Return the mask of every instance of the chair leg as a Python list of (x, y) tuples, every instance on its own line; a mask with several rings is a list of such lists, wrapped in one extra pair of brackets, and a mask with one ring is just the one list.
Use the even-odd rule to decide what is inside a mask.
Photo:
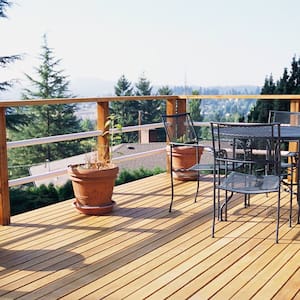
[(219, 188), (217, 193), (216, 191), (216, 184), (215, 180), (217, 180), (214, 178), (213, 195), (213, 215), (212, 230), (211, 235), (213, 239), (215, 236), (215, 225), (216, 219), (216, 208), (217, 210), (217, 216), (219, 220), (219, 205), (220, 204), (216, 205), (216, 197), (218, 197), (218, 199), (217, 203), (219, 203)]
[(277, 209), (277, 213), (276, 228), (276, 233), (275, 242), (278, 243), (279, 237), (279, 230), (280, 214), (280, 190), (278, 193)]
[(200, 171), (197, 171), (197, 189), (196, 190), (194, 202), (195, 202), (196, 204), (198, 195), (199, 189), (200, 182), (199, 184), (200, 180)]
[(292, 206), (293, 190), (293, 182), (291, 182), (290, 191), (290, 200), (289, 215), (289, 227), (293, 226), (292, 225)]
[(170, 150), (170, 170), (171, 186), (171, 200), (169, 208), (169, 213), (171, 212), (173, 203), (174, 195), (174, 188), (173, 171), (173, 148), (171, 145)]
[[(290, 199), (289, 216), (289, 227), (293, 226), (292, 225), (292, 204), (293, 192), (293, 188), (294, 182), (293, 184), (294, 172), (294, 168), (292, 165), (291, 169), (290, 182), (289, 192), (290, 190)], [(287, 179), (288, 181), (288, 178)]]
[(174, 197), (174, 186), (173, 177), (173, 173), (171, 169), (170, 173), (171, 171), (170, 177), (171, 175), (171, 200), (169, 208), (169, 212), (173, 211), (172, 210), (173, 201)]

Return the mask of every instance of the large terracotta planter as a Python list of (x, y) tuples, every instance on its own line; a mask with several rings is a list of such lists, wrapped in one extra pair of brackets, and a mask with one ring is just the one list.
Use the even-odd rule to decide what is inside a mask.
[(104, 168), (98, 169), (93, 169), (83, 168), (82, 165), (72, 165), (68, 167), (68, 173), (72, 182), (72, 184), (76, 200), (73, 205), (82, 213), (90, 215), (100, 215), (111, 212), (115, 203), (112, 199), (112, 195), (115, 182), (118, 172), (119, 168), (114, 164), (110, 164), (109, 166)]
[[(197, 175), (198, 177), (197, 171), (183, 171), (183, 169), (187, 169), (191, 167), (196, 164), (196, 149), (198, 149), (198, 153), (199, 163), (203, 152), (203, 147), (180, 146), (177, 147), (173, 147), (172, 151), (173, 161), (173, 173), (174, 179), (181, 180), (197, 180)], [(170, 146), (166, 146), (168, 147), (166, 148), (169, 161), (170, 161)]]

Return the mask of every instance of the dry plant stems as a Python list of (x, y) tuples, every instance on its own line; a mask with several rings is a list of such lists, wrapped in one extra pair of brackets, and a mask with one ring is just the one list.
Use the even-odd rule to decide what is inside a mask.
[[(118, 117), (114, 115), (109, 115), (105, 124), (105, 128), (106, 130), (102, 133), (102, 137), (103, 136), (109, 135), (108, 136), (109, 145), (106, 147), (109, 147), (109, 160), (105, 159), (103, 155), (103, 157), (99, 159), (96, 151), (90, 154), (86, 154), (85, 157), (85, 163), (76, 166), (81, 168), (88, 169), (106, 169), (111, 168), (113, 164), (111, 163), (110, 162), (112, 158), (113, 150), (113, 146), (115, 146), (121, 139), (122, 125), (118, 123), (116, 123), (116, 121)], [(116, 134), (114, 129), (117, 129), (118, 133), (117, 132)]]

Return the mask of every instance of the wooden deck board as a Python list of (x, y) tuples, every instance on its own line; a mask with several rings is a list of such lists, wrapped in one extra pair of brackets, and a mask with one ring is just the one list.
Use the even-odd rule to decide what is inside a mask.
[[(63, 202), (30, 212), (14, 216), (10, 226), (0, 227), (0, 298), (15, 299), (124, 299), (166, 299), (209, 298), (220, 299), (257, 297), (257, 299), (282, 298), (287, 299), (299, 296), (300, 282), (299, 272), (300, 250), (299, 224), (295, 224), (295, 214), (292, 228), (288, 228), (288, 194), (282, 193), (282, 213), (279, 244), (275, 244), (275, 197), (259, 195), (252, 198), (250, 207), (246, 209), (237, 195), (229, 205), (229, 221), (216, 223), (216, 238), (211, 238), (212, 192), (212, 182), (208, 175), (203, 179), (197, 203), (193, 203), (196, 182), (177, 182), (175, 188), (176, 195), (172, 213), (168, 213), (170, 197), (170, 183), (168, 174), (160, 175), (115, 187), (114, 199), (118, 204), (113, 213), (105, 216), (85, 216), (80, 214), (71, 206), (72, 200)], [(294, 214), (297, 208), (295, 203)]]

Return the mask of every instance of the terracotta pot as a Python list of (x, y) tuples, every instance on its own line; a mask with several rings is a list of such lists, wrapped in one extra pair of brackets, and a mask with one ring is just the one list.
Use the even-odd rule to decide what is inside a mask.
[(112, 195), (115, 182), (118, 172), (119, 168), (114, 164), (110, 164), (109, 167), (101, 169), (92, 169), (82, 168), (81, 165), (72, 165), (68, 167), (68, 173), (71, 179), (76, 201), (74, 205), (80, 212), (92, 215), (100, 215), (106, 213), (111, 212), (115, 203), (112, 199)]
[[(173, 161), (173, 170), (177, 170), (173, 172), (174, 179), (181, 180), (197, 180), (197, 175), (198, 177), (197, 171), (183, 171), (179, 169), (186, 169), (191, 167), (196, 164), (196, 149), (198, 149), (198, 155), (199, 161), (200, 161), (203, 151), (203, 147), (197, 147), (199, 148), (187, 146), (179, 146), (172, 149)], [(168, 158), (170, 162), (170, 146), (167, 146), (166, 151), (167, 149)]]

